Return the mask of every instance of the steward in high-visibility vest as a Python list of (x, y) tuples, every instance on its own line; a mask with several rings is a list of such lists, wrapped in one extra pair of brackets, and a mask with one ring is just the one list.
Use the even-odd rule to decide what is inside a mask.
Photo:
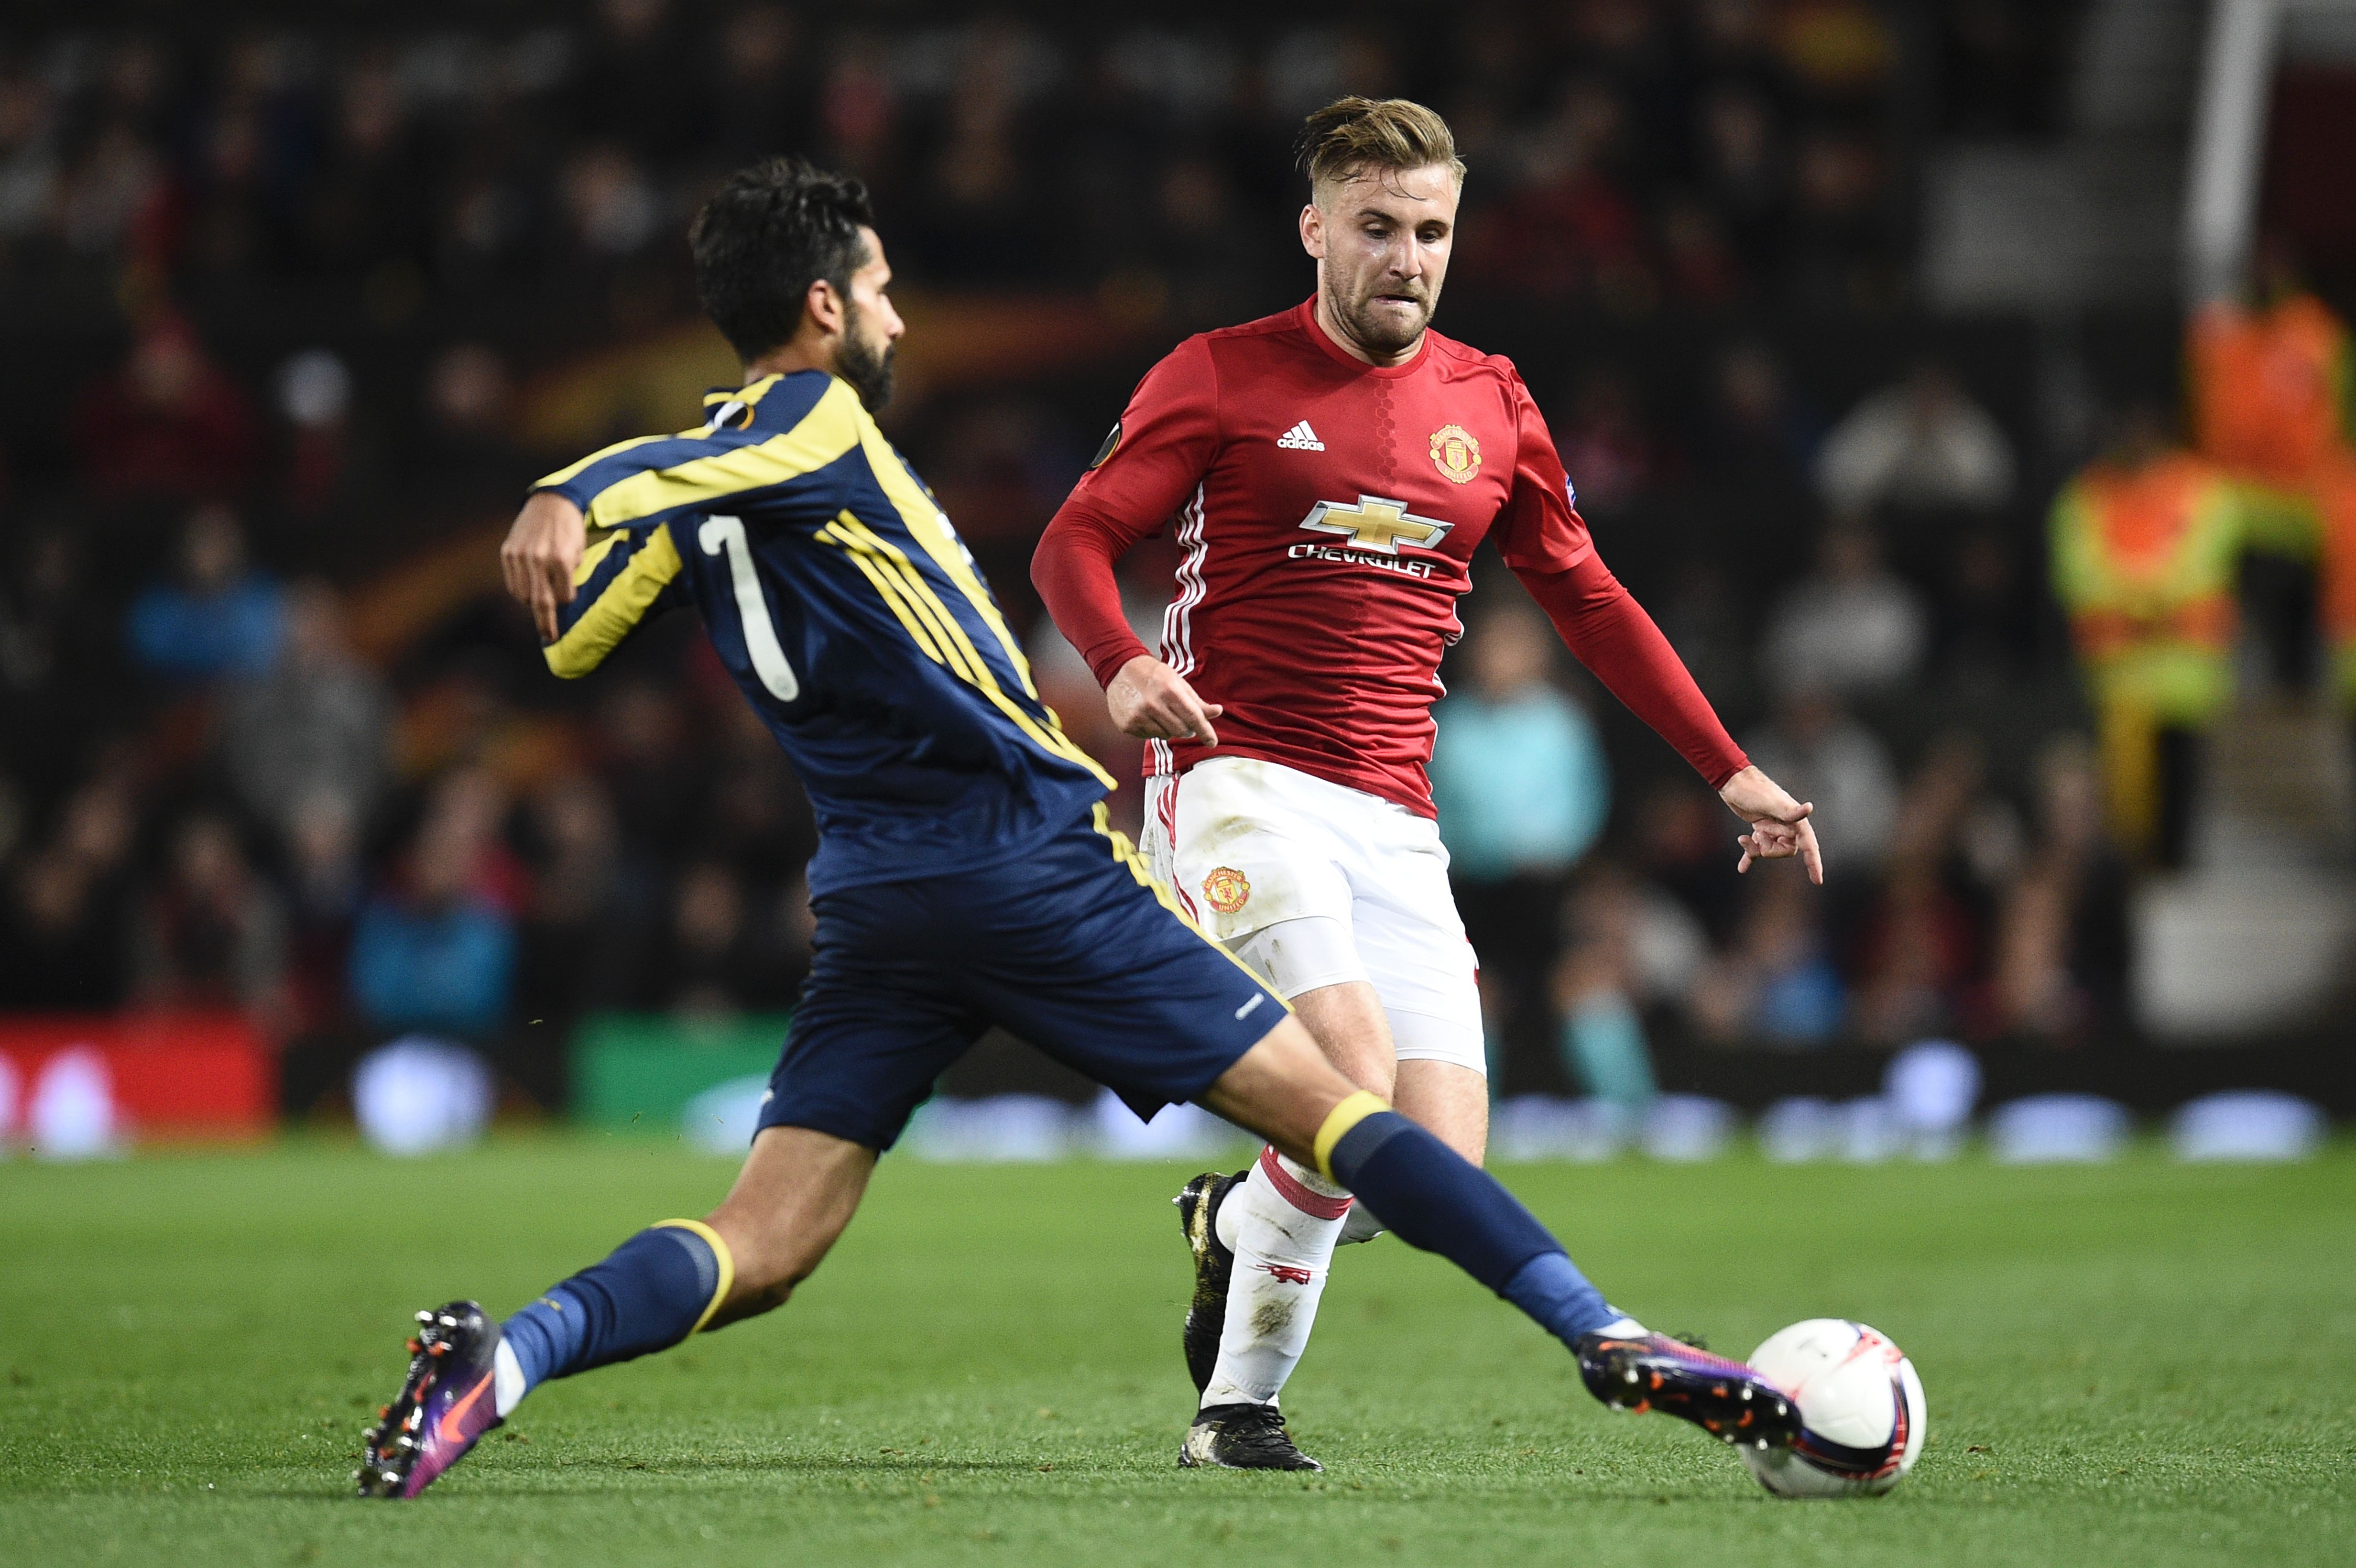
[(2174, 859), (2185, 801), (2163, 796), (2190, 781), (2163, 778), (2163, 736), (2178, 739), (2203, 731), (2230, 705), (2233, 695), (2238, 562), (2245, 542), (2244, 511), (2235, 488), (2213, 464), (2163, 444), (2147, 421), (2116, 451), (2088, 465), (2062, 489), (2051, 512), (2051, 560), (2056, 592), (2070, 617), (2072, 637), (2098, 719), (2114, 828), (2124, 848)]
[(2190, 338), (2193, 413), (2201, 448), (2238, 483), (2252, 545), (2304, 560), (2318, 559), (2318, 615), (2330, 653), (2332, 687), (2344, 706), (2356, 709), (2356, 357), (2346, 325), (2313, 294), (2284, 288), (2271, 305), (2254, 310), (2229, 304), (2211, 304), (2195, 315)]
[(2206, 304), (2193, 318), (2190, 338), (2194, 434), (2201, 453), (2225, 466), (2233, 475), (2290, 488), (2299, 486), (2334, 451), (2349, 444), (2352, 384), (2350, 334), (2330, 308), (2311, 294), (2295, 291), (2259, 309), (2222, 302)]
[(2327, 492), (2343, 481), (2356, 411), (2356, 367), (2346, 325), (2313, 294), (2288, 290), (2262, 308), (2219, 301), (2203, 306), (2193, 317), (2189, 336), (2189, 377), (2193, 429), (2198, 450), (2244, 486), (2252, 546), (2310, 560), (2323, 539)]

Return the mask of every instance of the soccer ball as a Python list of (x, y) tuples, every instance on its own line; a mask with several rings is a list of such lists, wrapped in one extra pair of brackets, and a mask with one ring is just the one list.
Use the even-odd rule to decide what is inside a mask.
[(1890, 1490), (1912, 1467), (1926, 1433), (1926, 1407), (1922, 1383), (1911, 1362), (1893, 1342), (1868, 1326), (1844, 1319), (1820, 1318), (1796, 1323), (1772, 1335), (1752, 1353), (1749, 1364), (1791, 1395), (1799, 1408), (1804, 1430), (1790, 1449), (1740, 1450), (1754, 1477), (1771, 1492), (1788, 1499), (1877, 1495)]

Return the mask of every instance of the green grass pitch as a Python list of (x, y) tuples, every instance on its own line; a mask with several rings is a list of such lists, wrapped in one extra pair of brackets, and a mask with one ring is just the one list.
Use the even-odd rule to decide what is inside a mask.
[(1910, 1349), (1928, 1386), (1931, 1437), (1912, 1480), (1884, 1500), (1803, 1505), (1769, 1499), (1727, 1452), (1677, 1422), (1610, 1415), (1589, 1401), (1559, 1349), (1444, 1264), (1388, 1240), (1343, 1255), (1316, 1343), (1287, 1397), (1298, 1437), (1330, 1467), (1323, 1477), (1179, 1472), (1173, 1456), (1191, 1402), (1174, 1341), (1187, 1275), (1168, 1199), (1187, 1171), (1158, 1167), (950, 1168), (887, 1159), (862, 1215), (827, 1266), (786, 1310), (663, 1355), (547, 1387), (418, 1506), (350, 1500), (356, 1433), (397, 1380), (407, 1312), (460, 1293), (507, 1311), (648, 1221), (707, 1210), (731, 1169), (658, 1144), (548, 1136), (505, 1139), (467, 1157), (400, 1165), (329, 1143), (70, 1168), (0, 1164), (0, 1562), (30, 1563), (1211, 1563), (1273, 1560), (1340, 1563), (2348, 1563), (2356, 1552), (2356, 1147), (2293, 1168), (2179, 1168), (2147, 1151), (2111, 1168), (1658, 1166), (1509, 1168), (1505, 1173), (1615, 1299), (1663, 1328), (1700, 1331), (1738, 1354), (1788, 1320), (1831, 1313), (1870, 1320)]

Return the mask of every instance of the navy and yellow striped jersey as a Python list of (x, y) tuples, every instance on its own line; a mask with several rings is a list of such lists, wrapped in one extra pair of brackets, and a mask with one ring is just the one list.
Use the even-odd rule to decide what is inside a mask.
[(582, 677), (659, 611), (691, 600), (722, 661), (785, 751), (809, 793), (820, 835), (808, 877), (813, 895), (850, 885), (969, 870), (1012, 858), (1083, 816), (1113, 783), (1063, 731), (1038, 695), (1020, 647), (959, 539), (927, 489), (882, 435), (849, 384), (816, 370), (764, 379), (707, 398), (707, 423), (691, 432), (620, 443), (538, 482), (583, 508), (589, 541), (546, 661), (559, 677)]

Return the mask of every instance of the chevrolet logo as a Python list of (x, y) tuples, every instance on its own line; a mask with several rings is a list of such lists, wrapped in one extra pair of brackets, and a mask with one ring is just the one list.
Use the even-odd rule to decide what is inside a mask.
[(1422, 549), (1436, 549), (1454, 525), (1408, 513), (1400, 502), (1361, 494), (1355, 504), (1319, 502), (1302, 521), (1301, 528), (1346, 537), (1354, 547), (1396, 556), (1401, 542)]

